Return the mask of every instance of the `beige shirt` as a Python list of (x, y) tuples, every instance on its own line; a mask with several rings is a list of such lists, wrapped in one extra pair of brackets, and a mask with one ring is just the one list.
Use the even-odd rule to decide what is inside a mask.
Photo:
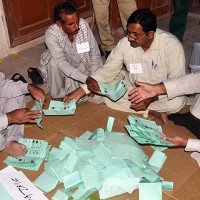
[(187, 145), (185, 149), (185, 151), (196, 151), (200, 152), (200, 140), (198, 139), (188, 139), (188, 141)]

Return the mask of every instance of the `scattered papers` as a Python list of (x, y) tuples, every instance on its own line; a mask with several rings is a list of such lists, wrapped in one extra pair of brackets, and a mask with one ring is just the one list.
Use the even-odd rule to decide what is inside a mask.
[(163, 139), (161, 126), (157, 126), (155, 122), (153, 121), (143, 119), (138, 117), (132, 116), (130, 115), (128, 118), (130, 125), (125, 125), (126, 128), (131, 137), (132, 137), (140, 144), (148, 144), (162, 146), (166, 146), (164, 147), (170, 146), (174, 146), (174, 144), (168, 141)]
[[(63, 183), (65, 189), (58, 190), (53, 198), (54, 199), (73, 197), (74, 199), (85, 200), (92, 192), (99, 191), (100, 199), (105, 199), (128, 192), (130, 193), (139, 188), (139, 182), (144, 181), (150, 183), (158, 182), (161, 186), (162, 178), (157, 173), (162, 166), (166, 157), (162, 152), (157, 156), (164, 158), (159, 162), (156, 161), (157, 152), (148, 162), (148, 157), (137, 143), (124, 133), (116, 132), (112, 132), (112, 128), (115, 118), (109, 117), (105, 132), (102, 128), (97, 129), (93, 132), (87, 131), (81, 136), (75, 139), (65, 137), (63, 141), (61, 141), (59, 148), (54, 148), (49, 152), (48, 161), (44, 165), (44, 173), (34, 182), (38, 187), (44, 191), (48, 192), (54, 189), (58, 182)], [(68, 193), (74, 188), (78, 189), (73, 193)], [(46, 182), (50, 183), (47, 188)]]
[(65, 102), (51, 100), (50, 102), (49, 109), (45, 110), (43, 110), (44, 114), (47, 115), (74, 115), (76, 108), (76, 100), (74, 99), (70, 101), (66, 104), (63, 103)]
[[(26, 199), (33, 200), (39, 199), (40, 200), (48, 200), (43, 194), (43, 192), (36, 187), (34, 185), (21, 171), (15, 171), (17, 172), (1, 173), (0, 174), (0, 183), (1, 199), (4, 200), (22, 200)], [(3, 189), (2, 191), (2, 187), (3, 185)]]
[(124, 81), (123, 80), (119, 80), (115, 85), (111, 85), (100, 82), (98, 84), (101, 90), (100, 94), (104, 95), (111, 99), (111, 100), (116, 101), (122, 97), (126, 92), (128, 88), (127, 87)]
[(4, 161), (6, 164), (11, 166), (25, 169), (34, 170), (38, 170), (40, 166), (45, 158), (48, 150), (48, 144), (46, 141), (33, 139), (20, 138), (19, 143), (23, 144), (26, 146), (27, 150), (27, 152), (25, 156), (21, 157), (12, 157), (8, 156)]

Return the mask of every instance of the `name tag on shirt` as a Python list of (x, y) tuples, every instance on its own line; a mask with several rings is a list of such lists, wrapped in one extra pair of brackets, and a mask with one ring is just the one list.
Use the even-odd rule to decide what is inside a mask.
[(142, 68), (142, 67), (141, 63), (137, 63), (133, 64), (129, 64), (130, 69), (130, 73), (133, 74), (138, 74), (143, 73)]
[(90, 51), (89, 44), (88, 42), (83, 42), (85, 43), (77, 44), (76, 43), (78, 54), (83, 53)]

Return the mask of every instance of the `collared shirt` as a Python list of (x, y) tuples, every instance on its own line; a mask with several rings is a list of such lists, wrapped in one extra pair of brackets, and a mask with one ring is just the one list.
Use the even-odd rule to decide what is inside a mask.
[(8, 124), (8, 119), (6, 113), (3, 112), (5, 103), (8, 99), (23, 95), (24, 94), (29, 93), (28, 89), (27, 88), (28, 84), (26, 83), (20, 82), (22, 81), (17, 82), (13, 82), (12, 80), (5, 79), (5, 75), (4, 74), (0, 72), (0, 131), (6, 128), (7, 128)]

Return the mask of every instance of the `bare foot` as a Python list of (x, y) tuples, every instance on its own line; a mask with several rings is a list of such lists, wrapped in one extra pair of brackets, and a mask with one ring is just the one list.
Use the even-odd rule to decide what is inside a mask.
[(12, 142), (8, 142), (6, 145), (4, 150), (2, 150), (10, 155), (10, 156), (15, 157), (21, 157), (25, 155), (27, 150), (26, 151), (26, 146), (17, 142), (18, 141), (10, 141)]
[(165, 126), (166, 123), (167, 125), (168, 119), (166, 112), (159, 112), (152, 110), (150, 110), (149, 113), (150, 114), (154, 116), (155, 117), (160, 119)]

